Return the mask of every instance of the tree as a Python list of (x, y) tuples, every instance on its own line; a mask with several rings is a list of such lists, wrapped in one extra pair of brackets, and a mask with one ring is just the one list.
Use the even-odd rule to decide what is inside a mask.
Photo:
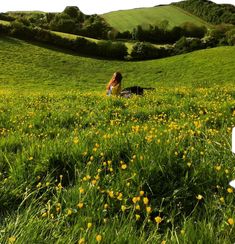
[(235, 28), (233, 29), (229, 30), (231, 31), (226, 32), (227, 41), (229, 45), (234, 46), (235, 46)]
[(78, 7), (74, 6), (67, 6), (64, 10), (63, 12), (65, 13), (72, 18), (77, 18), (78, 14), (79, 10), (80, 11)]
[(70, 18), (70, 16), (68, 14), (64, 13), (60, 13), (55, 16), (55, 18), (51, 21), (50, 26), (50, 28), (53, 30), (55, 30), (68, 33), (73, 33), (74, 29), (76, 28), (76, 24), (74, 20)]

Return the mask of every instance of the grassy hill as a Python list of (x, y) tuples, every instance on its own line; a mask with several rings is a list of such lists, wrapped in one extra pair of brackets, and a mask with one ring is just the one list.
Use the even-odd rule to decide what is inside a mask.
[[(142, 62), (122, 62), (88, 58), (46, 46), (38, 46), (12, 38), (0, 37), (0, 213), (0, 243), (118, 243), (150, 244), (155, 243), (211, 243), (235, 243), (235, 201), (234, 190), (227, 184), (235, 176), (234, 157), (231, 152), (231, 130), (235, 123), (235, 47), (220, 47), (162, 59)], [(155, 91), (146, 92), (144, 96), (134, 96), (129, 99), (105, 96), (105, 86), (115, 70), (120, 70), (123, 75), (123, 86), (136, 85), (156, 87)]]
[[(111, 61), (88, 58), (73, 55), (73, 53), (65, 53), (59, 49), (54, 48), (37, 46), (12, 38), (1, 38), (0, 43), (1, 70), (0, 77), (0, 81), (2, 85), (13, 86), (28, 86), (33, 85), (39, 88), (44, 86), (44, 85), (57, 88), (65, 85), (71, 87), (77, 87), (83, 89), (90, 89), (90, 87), (95, 87), (102, 91), (105, 84), (115, 70), (120, 70), (124, 76), (124, 85), (137, 84), (145, 86), (172, 85), (184, 84), (190, 86), (201, 84), (210, 86), (212, 83), (219, 84), (225, 82), (234, 82), (235, 72), (233, 68), (235, 64), (234, 55), (235, 57), (235, 47), (222, 47), (199, 51), (183, 55), (157, 60), (138, 62), (127, 62)], [(27, 72), (30, 68), (30, 72)]]
[(161, 21), (165, 20), (169, 20), (169, 28), (180, 25), (185, 22), (191, 22), (199, 26), (204, 25), (209, 27), (210, 25), (201, 19), (181, 9), (171, 5), (165, 6), (160, 6), (148, 8), (143, 8), (127, 10), (116, 11), (107, 13), (101, 16), (113, 27), (120, 31), (124, 31), (128, 30), (130, 31), (138, 25), (147, 25), (149, 24), (154, 25), (158, 25)]

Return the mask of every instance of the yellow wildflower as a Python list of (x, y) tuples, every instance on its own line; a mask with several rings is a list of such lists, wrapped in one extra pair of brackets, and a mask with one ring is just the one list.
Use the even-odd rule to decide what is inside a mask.
[(144, 197), (143, 200), (144, 204), (147, 205), (149, 201), (150, 200), (146, 197)]
[(220, 199), (219, 199), (221, 203), (224, 203), (225, 202), (224, 197), (220, 197)]
[(135, 215), (137, 222), (140, 218), (140, 215), (138, 214)]
[(162, 222), (162, 218), (160, 216), (156, 216), (158, 217), (155, 217), (155, 222), (158, 223), (158, 224)]
[(123, 170), (127, 168), (127, 165), (126, 164), (122, 164), (121, 167)]
[(39, 188), (43, 185), (41, 184), (43, 183), (39, 182), (36, 187)]
[(104, 209), (107, 209), (108, 208), (108, 204), (104, 204)]
[(92, 226), (92, 223), (89, 222), (87, 225), (87, 227), (89, 230)]
[(228, 188), (227, 189), (228, 194), (229, 193), (233, 193), (233, 189), (230, 187)]
[(99, 233), (96, 237), (96, 241), (99, 242), (101, 242), (102, 238), (102, 237)]
[(136, 210), (140, 210), (140, 205), (138, 203), (135, 207)]
[(91, 184), (92, 182), (92, 185), (94, 185), (98, 182), (96, 180), (92, 180)]
[(84, 203), (81, 202), (77, 204), (77, 207), (81, 209), (82, 207), (83, 209)]
[(75, 143), (73, 144), (78, 144), (79, 140), (78, 137), (75, 137), (73, 141)]
[(151, 213), (152, 210), (151, 207), (146, 207), (146, 211), (148, 214)]
[(199, 194), (195, 197), (199, 200), (199, 201), (203, 199), (203, 196)]
[(216, 171), (220, 171), (221, 169), (221, 165), (216, 165), (215, 168)]
[(11, 244), (15, 242), (16, 241), (16, 237), (14, 236), (12, 236), (8, 238), (8, 243)]
[(133, 197), (132, 200), (133, 203), (135, 204), (138, 200), (138, 198), (137, 197)]
[(67, 212), (68, 217), (69, 216), (72, 215), (73, 212), (72, 209), (68, 209)]
[(126, 206), (122, 205), (121, 208), (122, 211), (124, 212), (126, 210)]
[(234, 225), (234, 222), (233, 218), (230, 218), (226, 221), (230, 224), (228, 225)]
[(121, 201), (123, 196), (122, 192), (121, 194), (120, 192), (117, 198), (117, 199)]
[(84, 244), (85, 243), (85, 239), (83, 238), (81, 238), (78, 242), (78, 244)]
[(59, 183), (56, 188), (57, 190), (61, 190), (63, 188), (61, 183)]
[(114, 198), (114, 192), (113, 191), (109, 191), (108, 193), (111, 198)]
[(47, 212), (44, 212), (42, 215), (42, 217), (47, 217)]

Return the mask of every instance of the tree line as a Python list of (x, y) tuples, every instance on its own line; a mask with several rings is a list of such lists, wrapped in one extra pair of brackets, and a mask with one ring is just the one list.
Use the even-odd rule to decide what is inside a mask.
[(78, 7), (74, 6), (67, 6), (62, 13), (39, 13), (31, 12), (27, 13), (23, 12), (13, 12), (0, 14), (0, 19), (11, 21), (17, 21), (22, 23), (28, 27), (40, 27), (44, 29), (56, 31), (100, 39), (111, 40), (125, 39), (138, 41), (142, 41), (160, 44), (170, 43), (169, 44), (174, 43), (182, 37), (184, 36), (189, 37), (195, 37), (202, 38), (206, 33), (207, 29), (202, 26), (198, 26), (192, 23), (187, 22), (179, 26), (176, 26), (171, 29), (168, 28), (169, 24), (168, 20), (164, 20), (157, 26), (149, 25), (144, 27), (140, 25), (136, 26), (132, 31), (128, 31), (120, 32), (109, 26), (105, 20), (98, 15), (86, 15), (80, 11)]
[(10, 36), (14, 37), (28, 41), (34, 41), (51, 45), (61, 48), (69, 50), (79, 54), (92, 56), (94, 57), (98, 57), (123, 60), (127, 55), (127, 48), (125, 44), (121, 42), (104, 41), (94, 42), (84, 38), (80, 37), (73, 39), (65, 38), (54, 33), (48, 30), (38, 27), (32, 27), (27, 26), (20, 22), (13, 22), (8, 26), (0, 24), (0, 35), (6, 36)]
[(230, 4), (217, 4), (207, 0), (186, 0), (188, 1), (183, 1), (176, 3), (174, 3), (174, 5), (183, 9), (201, 18), (210, 23), (215, 24), (220, 24), (224, 23), (231, 24), (235, 25), (235, 6), (234, 6)]
[(207, 32), (207, 28), (204, 26), (198, 26), (193, 23), (187, 22), (186, 22), (179, 26), (175, 26), (171, 29), (168, 28), (169, 23), (167, 20), (163, 20), (159, 25), (159, 26), (148, 25), (148, 27), (143, 27), (139, 25), (135, 28), (134, 28), (132, 32), (125, 31), (125, 32), (117, 34), (116, 38), (131, 39), (139, 41), (144, 41), (153, 43), (158, 44), (173, 44), (183, 36), (187, 37), (191, 37), (200, 38), (204, 37)]
[(15, 20), (21, 22), (25, 25), (29, 27), (33, 27), (37, 26), (44, 29), (63, 32), (73, 34), (85, 36), (100, 39), (107, 39), (108, 32), (112, 29), (103, 18), (96, 14), (92, 15), (85, 15), (78, 7), (74, 6), (69, 6), (64, 9), (64, 11), (60, 13), (43, 13), (31, 12), (27, 13), (23, 12), (19, 12), (1, 13), (0, 15), (0, 19), (12, 21)]
[(228, 26), (218, 26), (214, 29), (210, 31), (208, 35), (202, 38), (190, 37), (181, 37), (175, 44), (162, 47), (157, 46), (147, 42), (137, 42), (133, 45), (131, 53), (128, 56), (127, 48), (124, 42), (103, 41), (95, 42), (79, 37), (74, 40), (62, 37), (48, 30), (38, 27), (29, 27), (19, 22), (13, 22), (8, 26), (0, 24), (0, 35), (12, 36), (21, 39), (29, 41), (34, 41), (51, 45), (65, 49), (67, 49), (79, 54), (91, 56), (124, 60), (137, 60), (156, 59), (189, 52), (196, 50), (214, 47), (222, 45), (235, 45), (235, 28), (228, 28)]

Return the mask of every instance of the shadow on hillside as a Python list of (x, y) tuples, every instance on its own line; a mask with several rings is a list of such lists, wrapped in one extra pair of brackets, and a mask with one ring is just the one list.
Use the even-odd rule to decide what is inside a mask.
[(75, 56), (90, 58), (100, 60), (117, 60), (117, 59), (106, 57), (102, 57), (90, 54), (89, 55), (85, 54), (79, 53), (70, 49), (65, 48), (57, 46), (52, 44), (39, 42), (37, 41), (22, 40), (24, 39), (21, 40), (29, 44), (37, 46), (43, 48), (53, 51), (59, 52), (61, 53), (70, 55)]
[(20, 40), (18, 39), (6, 36), (0, 36), (0, 39), (2, 39), (6, 42), (12, 44), (22, 46), (22, 44)]

